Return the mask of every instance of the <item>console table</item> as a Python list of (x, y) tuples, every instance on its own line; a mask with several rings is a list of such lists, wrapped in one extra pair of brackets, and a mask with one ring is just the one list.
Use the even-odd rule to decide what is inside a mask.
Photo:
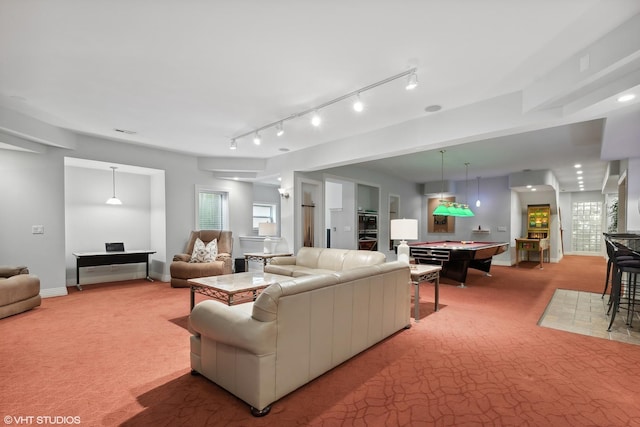
[(244, 253), (245, 261), (245, 271), (248, 272), (249, 270), (249, 261), (255, 261), (259, 262), (263, 264), (263, 266), (268, 264), (273, 257), (290, 256), (294, 254), (290, 253), (270, 253), (256, 252), (254, 253)]
[(139, 250), (137, 251), (105, 252), (74, 252), (73, 254), (76, 258), (76, 271), (77, 283), (76, 285), (79, 290), (83, 290), (80, 284), (80, 268), (85, 267), (120, 264), (139, 263), (146, 263), (146, 280), (153, 281), (149, 275), (149, 255), (154, 253), (157, 251), (145, 250)]

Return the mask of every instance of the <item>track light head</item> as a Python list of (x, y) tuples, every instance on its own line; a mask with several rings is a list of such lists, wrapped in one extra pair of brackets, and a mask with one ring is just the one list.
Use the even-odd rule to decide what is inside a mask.
[(357, 94), (355, 102), (353, 104), (353, 109), (357, 112), (362, 112), (364, 108), (364, 105), (360, 98), (360, 94)]
[(231, 140), (230, 145), (230, 150), (236, 150), (237, 148), (237, 143), (235, 138)]
[(311, 124), (316, 127), (319, 127), (321, 123), (322, 120), (320, 116), (317, 111), (315, 111), (311, 119)]
[(418, 86), (418, 82), (417, 75), (415, 71), (408, 75), (407, 83), (405, 87), (406, 90), (412, 90), (414, 89)]
[(360, 100), (360, 94), (380, 86), (399, 79), (407, 79), (406, 90), (414, 89), (418, 84), (416, 72), (417, 68), (413, 67), (402, 72), (343, 95), (336, 98), (290, 115), (275, 121), (234, 136), (235, 140), (251, 136), (253, 133), (253, 143), (260, 146), (261, 141), (259, 131), (276, 127), (276, 136), (282, 136), (284, 133), (283, 122), (299, 118), (311, 116), (311, 124), (315, 127), (321, 126), (322, 118), (319, 114), (320, 110), (341, 101), (355, 98), (352, 105), (356, 112), (360, 112), (364, 111), (365, 107), (364, 103)]

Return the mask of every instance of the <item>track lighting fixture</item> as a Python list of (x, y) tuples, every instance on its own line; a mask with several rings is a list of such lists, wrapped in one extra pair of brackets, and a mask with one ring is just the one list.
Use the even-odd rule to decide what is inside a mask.
[(353, 104), (353, 109), (357, 112), (362, 112), (364, 108), (364, 105), (360, 98), (360, 94), (358, 94), (357, 93), (355, 102)]
[(320, 126), (321, 122), (322, 121), (320, 116), (317, 111), (315, 111), (312, 116), (311, 120), (311, 124), (316, 127)]
[(414, 70), (408, 77), (406, 86), (405, 87), (406, 90), (411, 90), (415, 89), (418, 85), (418, 82), (417, 75)]
[(341, 101), (351, 98), (356, 97), (353, 106), (355, 111), (360, 112), (364, 110), (364, 105), (360, 99), (360, 94), (364, 92), (398, 79), (407, 77), (407, 82), (406, 89), (410, 90), (417, 87), (417, 81), (416, 68), (414, 67), (405, 71), (382, 80), (366, 86), (305, 110), (290, 115), (286, 117), (259, 127), (252, 130), (236, 136), (231, 139), (236, 140), (254, 134), (254, 144), (259, 145), (260, 141), (259, 132), (269, 128), (276, 127), (276, 136), (282, 136), (284, 132), (283, 123), (286, 121), (296, 119), (313, 113), (311, 121), (312, 125), (316, 127), (320, 126), (322, 119), (318, 113), (321, 109)]
[(237, 143), (235, 139), (232, 139), (230, 145), (230, 150), (236, 150), (237, 148)]

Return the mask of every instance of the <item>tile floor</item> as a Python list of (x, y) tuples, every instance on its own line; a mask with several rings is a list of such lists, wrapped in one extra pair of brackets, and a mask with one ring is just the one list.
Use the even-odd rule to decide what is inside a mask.
[(561, 289), (557, 289), (538, 323), (540, 326), (607, 339), (640, 345), (640, 317), (636, 311), (633, 320), (633, 328), (626, 326), (627, 310), (623, 308), (617, 314), (611, 332), (606, 332), (610, 319), (606, 314), (608, 307), (608, 294), (602, 299), (602, 294)]

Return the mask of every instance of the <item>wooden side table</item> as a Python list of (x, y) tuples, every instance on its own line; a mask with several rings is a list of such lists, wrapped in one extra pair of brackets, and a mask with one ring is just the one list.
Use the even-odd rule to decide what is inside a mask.
[(539, 252), (539, 268), (543, 270), (544, 253), (546, 250), (548, 258), (548, 262), (550, 262), (550, 247), (548, 238), (535, 239), (525, 238), (515, 238), (516, 244), (516, 267), (518, 267), (521, 260), (520, 255), (521, 251), (527, 252), (527, 261), (530, 252)]
[(414, 318), (416, 323), (419, 322), (420, 315), (419, 294), (419, 284), (423, 282), (434, 282), (434, 310), (439, 311), (439, 275), (442, 267), (438, 265), (422, 264), (411, 264), (410, 267), (411, 277), (411, 281), (414, 286), (415, 291), (414, 300)]

